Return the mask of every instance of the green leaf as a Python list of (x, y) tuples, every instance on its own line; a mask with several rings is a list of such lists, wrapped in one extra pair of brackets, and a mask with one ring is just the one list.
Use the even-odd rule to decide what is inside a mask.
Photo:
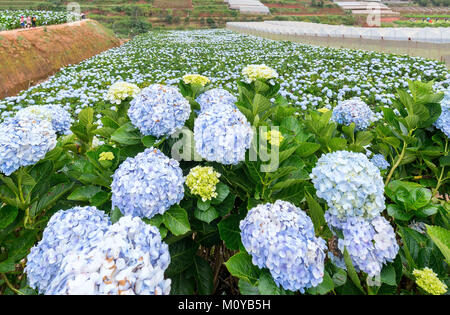
[(215, 219), (219, 217), (219, 213), (218, 212), (214, 207), (210, 206), (207, 210), (203, 211), (198, 209), (197, 207), (194, 212), (194, 216), (199, 220), (208, 223), (212, 222)]
[(178, 205), (174, 205), (168, 210), (163, 214), (163, 219), (164, 225), (168, 228), (170, 232), (176, 236), (184, 234), (190, 231), (190, 226), (186, 210), (185, 210)]
[(345, 138), (341, 138), (333, 137), (335, 138), (331, 138), (331, 139), (328, 143), (329, 148), (333, 151), (337, 151), (345, 149), (345, 148), (347, 144), (347, 140)]
[(361, 285), (358, 275), (354, 267), (350, 256), (346, 248), (344, 250), (344, 259), (347, 269), (347, 271), (348, 275), (356, 287), (364, 294), (365, 294), (365, 292)]
[(141, 143), (141, 135), (137, 128), (133, 126), (131, 122), (125, 124), (115, 131), (111, 136), (111, 140), (112, 140), (121, 144), (126, 145), (132, 145)]
[(187, 270), (182, 272), (175, 274), (170, 277), (171, 281), (171, 287), (170, 294), (173, 295), (193, 295), (195, 292), (196, 281), (191, 271)]
[(296, 151), (296, 155), (297, 154), (301, 157), (306, 157), (311, 155), (315, 152), (320, 148), (320, 144), (316, 143), (308, 142), (302, 142), (304, 143), (299, 143), (299, 145)]
[(254, 286), (248, 282), (242, 279), (239, 279), (238, 285), (239, 289), (241, 295), (258, 295), (260, 294), (258, 288), (259, 287)]
[(330, 237), (331, 237), (331, 233), (328, 228), (326, 224), (326, 222), (324, 218), (324, 213), (322, 208), (318, 202), (308, 193), (306, 193), (306, 198), (308, 205), (309, 209), (309, 213), (313, 222), (316, 235), (322, 235), (326, 234)]
[(323, 280), (320, 284), (315, 287), (310, 288), (306, 291), (311, 294), (316, 295), (321, 294), (319, 295), (324, 295), (330, 292), (330, 291), (334, 289), (334, 283), (328, 272), (325, 271), (324, 275)]
[(389, 215), (393, 217), (397, 220), (404, 221), (409, 221), (414, 215), (415, 214), (411, 212), (409, 213), (405, 212), (402, 208), (395, 204), (390, 204), (388, 205), (387, 206), (387, 211)]
[(341, 286), (345, 284), (347, 280), (347, 273), (344, 269), (338, 268), (338, 270), (333, 275), (332, 279), (334, 283), (335, 287), (337, 287)]
[(142, 136), (141, 140), (145, 147), (149, 148), (153, 146), (156, 141), (156, 138), (154, 136), (148, 135), (143, 137)]
[(381, 281), (389, 285), (396, 286), (396, 274), (395, 269), (393, 264), (389, 264), (385, 266), (384, 267), (381, 272)]
[(219, 182), (216, 186), (217, 197), (216, 197), (213, 199), (212, 199), (211, 203), (216, 205), (219, 204), (220, 204), (226, 199), (230, 192), (229, 188), (226, 184)]
[(225, 199), (220, 205), (221, 206), (216, 207), (216, 209), (219, 213), (220, 216), (224, 216), (231, 212), (232, 208), (233, 209), (236, 197), (237, 196), (233, 194), (229, 194)]
[(241, 220), (237, 215), (232, 215), (227, 218), (223, 219), (218, 225), (219, 233), (221, 238), (225, 243), (226, 247), (231, 250), (239, 250), (241, 244), (241, 240), (239, 224)]
[(272, 277), (270, 273), (266, 270), (264, 270), (261, 274), (258, 283), (258, 289), (261, 295), (281, 295), (285, 294), (285, 290), (282, 288), (277, 286)]
[(123, 214), (118, 207), (114, 207), (114, 209), (112, 209), (110, 215), (111, 221), (113, 224), (119, 221), (119, 220), (123, 215)]
[(258, 281), (259, 275), (259, 269), (252, 264), (252, 260), (250, 255), (246, 253), (240, 252), (231, 257), (225, 264), (229, 272), (234, 276), (247, 281), (252, 284), (254, 284)]
[(83, 201), (87, 202), (88, 201), (101, 191), (101, 188), (97, 186), (90, 185), (88, 186), (83, 186), (76, 189), (67, 197), (68, 200), (79, 201)]
[(101, 190), (88, 200), (92, 206), (100, 207), (108, 201), (111, 197), (111, 193), (106, 192), (102, 190)]
[(426, 225), (427, 229), (427, 233), (439, 249), (444, 256), (447, 263), (450, 264), (450, 231), (447, 229), (443, 228), (439, 226), (432, 226)]
[(209, 200), (205, 201), (204, 201), (200, 199), (198, 199), (197, 202), (197, 208), (202, 211), (205, 211), (209, 209), (210, 205), (211, 202)]
[(361, 131), (356, 134), (356, 141), (355, 143), (360, 146), (364, 146), (363, 147), (371, 143), (372, 139), (373, 139), (373, 135), (371, 132), (367, 131)]
[(18, 214), (18, 209), (19, 208), (8, 205), (1, 207), (0, 210), (0, 229), (4, 229), (12, 223), (13, 223)]
[(30, 216), (34, 217), (35, 215), (39, 213), (43, 210), (51, 207), (61, 198), (73, 188), (75, 184), (73, 183), (61, 183), (50, 188), (47, 194), (42, 195), (40, 199), (33, 203), (30, 212)]
[(170, 278), (186, 270), (192, 266), (196, 252), (197, 252), (198, 246), (192, 239), (186, 237), (182, 239), (169, 245), (169, 251), (171, 259), (170, 265), (166, 270), (165, 275)]
[(214, 290), (213, 277), (213, 273), (209, 264), (202, 258), (196, 255), (193, 260), (193, 264), (197, 286), (198, 294), (203, 295), (211, 295)]

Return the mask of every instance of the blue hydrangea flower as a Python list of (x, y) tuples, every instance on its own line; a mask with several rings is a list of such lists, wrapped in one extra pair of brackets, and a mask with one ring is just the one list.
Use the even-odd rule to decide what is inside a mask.
[(157, 137), (173, 134), (179, 128), (183, 127), (190, 114), (191, 109), (189, 103), (178, 90), (176, 87), (166, 86), (159, 84), (154, 84), (142, 90), (131, 102), (128, 115), (133, 125), (137, 127), (143, 135), (151, 135)]
[(333, 215), (328, 210), (325, 214), (326, 221), (334, 235), (341, 235), (337, 241), (337, 251), (330, 251), (329, 254), (333, 262), (340, 268), (346, 269), (345, 263), (343, 257), (344, 248), (346, 248), (354, 266), (357, 271), (363, 271), (372, 277), (379, 275), (383, 267), (383, 265), (394, 260), (397, 254), (399, 249), (393, 228), (385, 218), (379, 215), (372, 219), (367, 219), (360, 217), (349, 217), (345, 219), (340, 219)]
[(373, 218), (385, 209), (384, 184), (378, 168), (372, 163), (368, 159), (364, 154), (346, 151), (338, 151), (322, 155), (313, 169), (310, 175), (315, 188), (317, 196), (324, 199), (328, 204), (330, 213), (340, 218), (352, 216), (361, 216), (369, 218)]
[(196, 100), (199, 104), (201, 108), (201, 111), (220, 110), (225, 107), (229, 107), (236, 108), (235, 103), (237, 102), (237, 98), (232, 94), (226, 90), (219, 88), (215, 88), (206, 91), (198, 96)]
[(48, 151), (52, 150), (56, 145), (56, 135), (49, 121), (29, 118), (20, 119), (18, 118), (9, 118), (0, 124), (0, 171), (8, 176), (22, 166), (32, 165), (44, 158)]
[(59, 271), (46, 292), (49, 295), (169, 295), (171, 279), (164, 279), (164, 273), (170, 262), (170, 256), (167, 244), (163, 243), (157, 227), (145, 224), (139, 217), (124, 216), (116, 223), (110, 226), (102, 239), (96, 242), (92, 242), (91, 246), (79, 251), (74, 251), (65, 258)]
[(158, 150), (153, 148), (149, 148), (132, 158), (127, 158), (119, 167), (113, 176), (113, 181), (111, 186), (112, 194), (112, 203), (113, 209), (116, 205), (124, 215), (129, 215), (150, 218), (157, 214), (162, 214), (173, 205), (180, 202), (184, 196), (184, 178), (180, 167), (178, 161), (169, 158)]
[(194, 122), (194, 138), (197, 152), (208, 161), (213, 161), (225, 164), (236, 164), (245, 159), (246, 150), (249, 149), (253, 138), (253, 131), (249, 123), (243, 114), (236, 109), (230, 107), (226, 107), (221, 111), (208, 111), (202, 112)]
[(390, 166), (390, 164), (385, 158), (382, 154), (375, 154), (370, 160), (373, 164), (381, 170), (385, 170), (389, 168)]
[(315, 237), (313, 223), (304, 211), (285, 201), (278, 200), (273, 204), (260, 204), (249, 211), (245, 219), (240, 222), (240, 226), (242, 242), (246, 250), (252, 257), (252, 263), (261, 268), (268, 268), (276, 284), (288, 290), (304, 292), (308, 288), (316, 286), (323, 281), (325, 252), (326, 245), (323, 239)]
[(27, 257), (27, 264), (25, 270), (27, 274), (30, 287), (35, 288), (39, 288), (39, 293), (45, 293), (48, 287), (54, 278), (61, 265), (62, 259), (72, 251), (80, 251), (89, 246), (89, 243), (102, 239), (110, 222), (108, 216), (103, 212), (94, 207), (75, 207), (68, 210), (61, 210), (55, 213), (49, 221), (44, 231), (42, 240), (31, 249), (30, 253)]
[(54, 130), (58, 134), (66, 135), (70, 133), (70, 128), (73, 122), (73, 120), (69, 112), (60, 106), (58, 105), (32, 105), (34, 106), (29, 106), (20, 110), (16, 113), (16, 117), (20, 119), (30, 118), (34, 119), (38, 119), (50, 121)]
[(444, 98), (441, 102), (441, 114), (434, 124), (435, 127), (439, 129), (449, 138), (450, 138), (450, 90), (446, 90)]
[(371, 124), (377, 120), (377, 118), (375, 114), (365, 102), (358, 98), (354, 98), (352, 99), (346, 100), (339, 103), (333, 110), (331, 120), (344, 125), (348, 126), (352, 123), (355, 123), (355, 130), (364, 130), (368, 128)]

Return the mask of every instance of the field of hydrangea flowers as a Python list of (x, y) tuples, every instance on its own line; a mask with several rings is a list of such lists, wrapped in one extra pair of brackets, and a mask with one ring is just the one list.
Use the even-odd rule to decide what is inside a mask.
[(5, 30), (10, 30), (17, 29), (21, 27), (20, 22), (21, 15), (25, 18), (25, 22), (28, 16), (32, 17), (36, 17), (36, 25), (41, 26), (58, 24), (67, 23), (68, 12), (63, 12), (32, 10), (0, 10), (0, 31)]
[(419, 58), (325, 48), (262, 39), (221, 30), (152, 32), (76, 65), (68, 66), (41, 84), (1, 101), (0, 150), (0, 294), (257, 294), (286, 295), (303, 294), (447, 294), (449, 284), (450, 243), (449, 198), (450, 73), (443, 64)]

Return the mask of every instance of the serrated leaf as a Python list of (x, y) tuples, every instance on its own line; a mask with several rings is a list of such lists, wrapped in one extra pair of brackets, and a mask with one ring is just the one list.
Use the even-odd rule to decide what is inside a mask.
[(233, 250), (238, 250), (241, 245), (241, 238), (239, 224), (241, 220), (237, 215), (232, 215), (227, 218), (223, 219), (218, 225), (219, 233), (222, 240), (224, 241), (227, 248)]
[(193, 267), (195, 272), (195, 276), (197, 284), (197, 288), (198, 294), (203, 295), (211, 295), (214, 290), (213, 277), (213, 273), (209, 264), (202, 258), (196, 255), (193, 260)]
[(90, 185), (88, 186), (84, 186), (76, 188), (67, 198), (69, 200), (78, 201), (82, 201), (86, 202), (88, 201), (101, 191), (101, 188), (97, 186)]
[(185, 210), (178, 205), (174, 205), (168, 210), (163, 214), (163, 219), (164, 225), (168, 228), (170, 232), (176, 236), (184, 234), (190, 231), (190, 226), (186, 210)]
[(247, 281), (252, 284), (254, 284), (258, 281), (259, 275), (259, 269), (252, 264), (252, 260), (250, 255), (246, 253), (240, 252), (231, 257), (225, 264), (229, 272), (234, 276), (240, 279), (243, 279)]
[(356, 271), (354, 267), (350, 256), (346, 248), (344, 250), (344, 259), (347, 270), (348, 275), (352, 281), (355, 286), (364, 294), (365, 294), (365, 292), (361, 285), (360, 280)]
[(212, 206), (211, 205), (208, 209), (203, 211), (198, 209), (197, 207), (194, 212), (194, 216), (199, 220), (208, 223), (212, 222), (215, 219), (219, 217), (219, 214), (217, 210)]
[(239, 279), (238, 285), (240, 293), (240, 294), (245, 295), (259, 295), (260, 293), (258, 289), (258, 287), (254, 286), (248, 282), (242, 279)]
[(427, 229), (427, 233), (439, 249), (444, 256), (447, 263), (450, 264), (450, 231), (442, 227), (436, 226), (432, 226), (426, 225)]
[(18, 208), (13, 206), (7, 205), (6, 205), (1, 208), (0, 209), (0, 229), (3, 229), (10, 225), (14, 221), (18, 214)]

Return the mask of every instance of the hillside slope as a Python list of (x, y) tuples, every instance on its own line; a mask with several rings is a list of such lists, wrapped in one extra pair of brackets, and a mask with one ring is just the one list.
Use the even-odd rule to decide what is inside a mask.
[(0, 32), (0, 98), (13, 95), (47, 77), (66, 65), (77, 63), (110, 48), (120, 45), (120, 41), (112, 33), (95, 21), (91, 20), (85, 20), (80, 22), (36, 28), (27, 30), (17, 30)]

